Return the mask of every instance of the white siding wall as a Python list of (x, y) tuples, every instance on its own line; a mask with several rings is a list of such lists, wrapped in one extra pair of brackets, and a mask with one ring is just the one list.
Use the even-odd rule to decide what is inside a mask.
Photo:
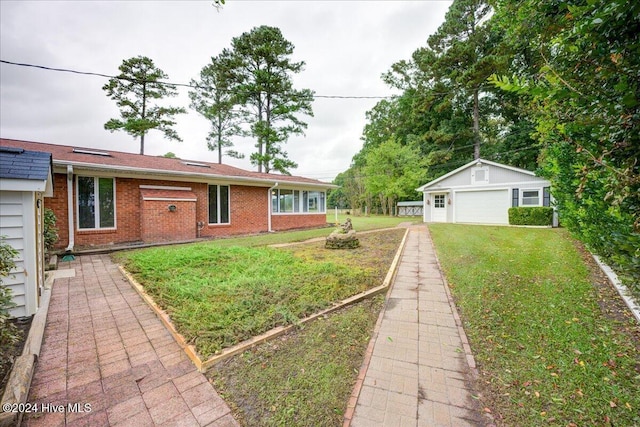
[[(488, 184), (508, 184), (520, 182), (540, 182), (542, 183), (547, 182), (542, 178), (519, 172), (505, 168), (502, 168), (491, 165), (484, 164), (483, 166), (488, 168), (489, 172), (489, 180)], [(428, 188), (432, 191), (439, 187), (446, 188), (472, 185), (471, 174), (475, 167), (476, 166), (471, 166), (451, 176), (436, 184), (436, 188)]]
[(2, 279), (3, 284), (9, 287), (12, 291), (16, 307), (11, 310), (11, 314), (16, 317), (33, 315), (37, 308), (37, 281), (39, 275), (36, 268), (37, 243), (35, 237), (35, 194), (31, 192), (0, 191), (0, 235), (6, 236), (6, 242), (17, 250), (16, 267), (10, 276)]

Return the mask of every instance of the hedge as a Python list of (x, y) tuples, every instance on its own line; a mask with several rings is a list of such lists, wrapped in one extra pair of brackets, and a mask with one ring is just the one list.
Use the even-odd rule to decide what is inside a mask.
[(509, 224), (516, 225), (552, 226), (553, 218), (553, 208), (549, 207), (513, 207), (508, 209)]

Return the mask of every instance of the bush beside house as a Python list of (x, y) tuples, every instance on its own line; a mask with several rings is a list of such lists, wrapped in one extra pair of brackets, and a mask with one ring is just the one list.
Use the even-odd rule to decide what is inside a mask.
[(9, 310), (15, 306), (12, 300), (12, 293), (10, 289), (2, 284), (2, 278), (9, 276), (16, 265), (15, 260), (18, 253), (12, 246), (5, 242), (5, 237), (0, 235), (0, 355), (3, 355), (0, 359), (11, 363), (8, 357), (5, 357), (5, 352), (8, 352), (18, 340), (20, 335), (20, 331), (16, 327), (10, 320), (11, 316)]
[(508, 209), (509, 223), (511, 225), (521, 225), (544, 226), (551, 226), (553, 219), (553, 208), (549, 207), (513, 207)]

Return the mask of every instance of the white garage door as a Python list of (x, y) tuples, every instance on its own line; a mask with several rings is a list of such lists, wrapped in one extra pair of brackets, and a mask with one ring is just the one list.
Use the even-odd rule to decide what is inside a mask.
[(510, 206), (510, 199), (508, 194), (508, 190), (483, 190), (485, 191), (461, 192), (457, 192), (455, 196), (454, 209), (454, 218), (455, 222), (468, 223), (495, 224), (508, 224), (508, 209)]

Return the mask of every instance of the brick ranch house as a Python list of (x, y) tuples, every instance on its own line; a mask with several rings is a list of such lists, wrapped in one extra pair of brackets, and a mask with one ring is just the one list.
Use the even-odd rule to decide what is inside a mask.
[(52, 209), (56, 216), (59, 235), (58, 249), (70, 251), (77, 249), (115, 245), (179, 241), (323, 226), (326, 222), (326, 191), (335, 185), (303, 177), (251, 172), (228, 165), (93, 149), (7, 139), (0, 139), (0, 146), (20, 148), (52, 154), (54, 173), (54, 195), (45, 199), (45, 206)]

